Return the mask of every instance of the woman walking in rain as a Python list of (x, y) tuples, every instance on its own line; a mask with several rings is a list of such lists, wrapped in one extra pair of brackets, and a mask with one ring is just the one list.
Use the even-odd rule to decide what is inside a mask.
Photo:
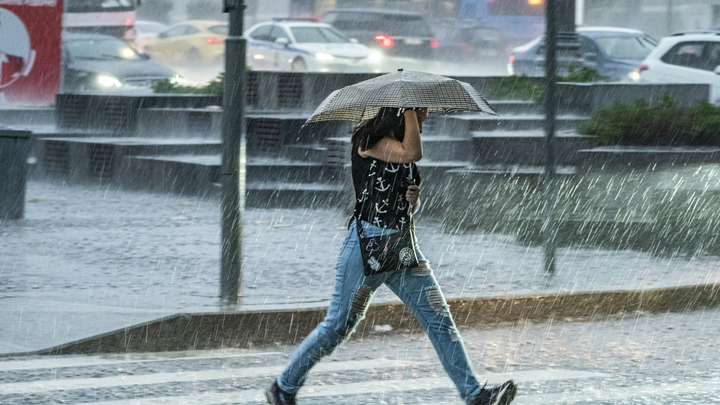
[(507, 405), (515, 398), (516, 387), (512, 380), (493, 387), (484, 387), (478, 381), (469, 362), (464, 345), (429, 263), (417, 246), (417, 240), (413, 235), (415, 259), (412, 266), (368, 275), (361, 248), (361, 239), (398, 233), (412, 229), (412, 215), (419, 209), (420, 179), (415, 163), (422, 158), (421, 131), (428, 112), (426, 108), (403, 109), (382, 107), (375, 117), (365, 121), (357, 127), (352, 136), (352, 172), (356, 201), (354, 213), (337, 262), (336, 285), (326, 317), (300, 345), (285, 369), (266, 392), (268, 403), (275, 405), (296, 404), (296, 396), (312, 367), (350, 336), (365, 314), (375, 290), (384, 283), (399, 297), (415, 316), (430, 339), (445, 369), (465, 402), (474, 405)]

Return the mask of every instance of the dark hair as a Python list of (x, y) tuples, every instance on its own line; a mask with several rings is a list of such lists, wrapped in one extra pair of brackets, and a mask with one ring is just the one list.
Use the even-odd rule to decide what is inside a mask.
[(401, 114), (399, 108), (381, 107), (376, 116), (360, 124), (353, 132), (351, 141), (354, 152), (359, 148), (363, 151), (370, 149), (376, 145), (382, 139), (393, 134), (398, 141), (402, 142), (405, 134), (405, 127), (404, 114)]

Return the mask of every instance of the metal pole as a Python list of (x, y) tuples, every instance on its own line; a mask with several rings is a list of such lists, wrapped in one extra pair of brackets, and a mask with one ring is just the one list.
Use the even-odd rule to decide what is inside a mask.
[(557, 67), (557, 44), (558, 40), (557, 29), (558, 25), (556, 0), (548, 0), (546, 4), (546, 82), (545, 99), (546, 121), (545, 154), (544, 189), (544, 216), (543, 231), (545, 266), (545, 271), (551, 274), (555, 272), (555, 255), (556, 251), (555, 242), (554, 198), (555, 157), (554, 150), (554, 142), (556, 129), (557, 99), (556, 85)]
[(245, 161), (241, 145), (245, 135), (244, 113), (246, 61), (246, 40), (242, 37), (243, 29), (243, 17), (245, 5), (243, 0), (225, 0), (224, 12), (229, 13), (229, 33), (225, 43), (225, 72), (223, 100), (223, 150), (221, 174), (222, 192), (222, 236), (221, 259), (221, 282), (220, 291), (222, 300), (229, 304), (237, 304), (241, 289), (242, 243), (242, 212), (244, 208), (244, 185)]
[(576, 1), (576, 5), (575, 24), (578, 26), (583, 26), (584, 24), (585, 8), (585, 0), (578, 0)]

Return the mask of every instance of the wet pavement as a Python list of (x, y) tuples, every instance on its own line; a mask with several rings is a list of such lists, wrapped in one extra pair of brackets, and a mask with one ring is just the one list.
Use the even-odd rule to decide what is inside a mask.
[[(0, 353), (37, 350), (180, 312), (202, 312), (218, 310), (220, 238), (220, 211), (218, 199), (127, 191), (99, 185), (79, 186), (32, 181), (28, 184), (25, 220), (0, 223)], [(439, 220), (417, 216), (417, 225), (421, 248), (432, 264), (437, 278), (448, 298), (502, 296), (523, 294), (655, 288), (718, 282), (719, 257), (655, 257), (642, 252), (583, 249), (559, 249), (556, 276), (544, 275), (542, 248), (517, 244), (511, 235), (444, 234)], [(349, 216), (341, 210), (321, 209), (250, 209), (245, 212), (242, 309), (259, 310), (327, 305), (335, 279), (334, 268)], [(375, 303), (396, 300), (387, 288), (381, 287), (374, 299)]]
[[(720, 309), (682, 313), (649, 315), (636, 312), (596, 322), (566, 322), (562, 320), (540, 323), (521, 322), (504, 324), (490, 330), (461, 328), (462, 335), (479, 380), (493, 384), (512, 378), (520, 385), (514, 405), (583, 404), (644, 404), (648, 405), (711, 404), (720, 402)], [(207, 351), (113, 355), (28, 357), (0, 359), (0, 404), (47, 404), (62, 403), (120, 405), (179, 404), (264, 404), (262, 391), (284, 367), (295, 347), (279, 345), (260, 349), (232, 349)], [(389, 331), (353, 337), (315, 367), (300, 394), (299, 404), (461, 404), (456, 391), (446, 376), (429, 340), (421, 333), (406, 334)]]

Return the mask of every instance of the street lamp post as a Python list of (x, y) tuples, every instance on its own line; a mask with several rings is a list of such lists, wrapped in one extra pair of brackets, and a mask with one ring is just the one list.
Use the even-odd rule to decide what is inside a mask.
[(546, 55), (545, 59), (546, 77), (545, 105), (546, 117), (544, 188), (543, 232), (545, 265), (545, 271), (550, 274), (554, 274), (556, 267), (556, 242), (557, 230), (555, 206), (557, 201), (555, 185), (555, 147), (556, 119), (558, 103), (557, 84), (557, 78), (558, 68), (567, 73), (571, 67), (580, 67), (579, 50), (579, 43), (575, 29), (575, 0), (547, 0), (546, 7)]
[(229, 304), (236, 304), (240, 295), (242, 256), (242, 215), (244, 207), (244, 187), (245, 161), (241, 150), (245, 132), (244, 114), (246, 65), (245, 61), (246, 41), (243, 37), (244, 0), (224, 0), (224, 12), (229, 14), (229, 32), (225, 42), (225, 70), (223, 100), (223, 148), (221, 172), (222, 196), (221, 284), (220, 291), (222, 300)]

